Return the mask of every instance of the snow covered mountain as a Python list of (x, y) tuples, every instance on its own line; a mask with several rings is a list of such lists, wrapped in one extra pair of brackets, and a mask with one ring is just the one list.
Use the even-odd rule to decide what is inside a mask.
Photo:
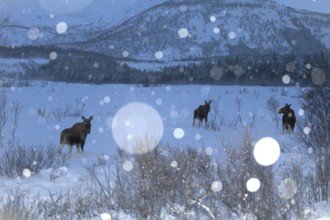
[[(306, 11), (300, 11), (282, 6), (272, 1), (215, 1), (193, 0), (195, 1), (170, 1), (152, 8), (126, 21), (117, 27), (80, 44), (79, 46), (91, 50), (95, 50), (116, 56), (121, 56), (123, 51), (127, 51), (126, 55), (136, 58), (149, 60), (161, 57), (166, 60), (197, 58), (205, 58), (215, 56), (232, 54), (269, 54), (276, 52), (281, 54), (286, 53), (306, 54), (330, 48), (330, 15), (319, 14)], [(112, 51), (108, 48), (113, 44)]]
[(214, 56), (244, 54), (259, 55), (276, 53), (283, 54), (312, 54), (321, 50), (325, 51), (330, 49), (330, 15), (302, 10), (298, 10), (280, 5), (272, 0), (238, 0), (232, 1), (226, 0), (222, 1), (214, 0), (169, 0), (163, 3), (153, 6), (134, 15), (128, 17), (119, 25), (109, 22), (104, 18), (82, 23), (77, 22), (67, 23), (63, 32), (59, 32), (58, 28), (60, 20), (48, 18), (49, 22), (44, 22), (39, 26), (30, 27), (10, 24), (10, 20), (3, 20), (0, 26), (0, 45), (12, 46), (31, 45), (50, 45), (58, 47), (98, 52), (116, 57), (144, 60), (157, 60), (168, 61), (190, 59), (206, 59)]

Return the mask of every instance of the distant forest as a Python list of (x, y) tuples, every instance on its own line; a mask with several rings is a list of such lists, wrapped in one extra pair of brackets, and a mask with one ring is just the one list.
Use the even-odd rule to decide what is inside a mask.
[[(38, 65), (32, 62), (24, 65), (24, 74), (19, 74), (26, 80), (39, 80), (69, 82), (91, 83), (96, 84), (116, 83), (131, 84), (141, 84), (145, 86), (150, 86), (160, 84), (203, 84), (226, 85), (249, 85), (278, 86), (282, 85), (289, 86), (329, 86), (328, 78), (330, 77), (330, 55), (322, 51), (312, 55), (299, 56), (292, 54), (282, 55), (274, 53), (268, 56), (227, 56), (215, 57), (201, 61), (192, 62), (191, 59), (178, 66), (166, 67), (160, 70), (146, 71), (135, 69), (128, 66), (126, 62), (135, 60), (119, 59), (101, 54), (74, 50), (66, 50), (55, 48), (20, 48), (18, 49), (0, 48), (0, 57), (9, 58), (42, 58), (49, 59), (49, 62), (42, 65)], [(51, 59), (49, 51), (56, 51), (56, 56)]]

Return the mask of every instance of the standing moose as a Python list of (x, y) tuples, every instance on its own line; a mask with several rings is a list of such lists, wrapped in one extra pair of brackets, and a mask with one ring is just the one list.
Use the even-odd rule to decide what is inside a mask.
[(205, 99), (205, 103), (204, 105), (200, 105), (197, 109), (194, 110), (193, 122), (192, 126), (196, 125), (195, 124), (195, 121), (198, 120), (199, 122), (198, 126), (200, 127), (202, 126), (203, 118), (207, 126), (208, 118), (208, 114), (210, 110), (210, 106), (211, 100), (207, 101)]
[(82, 153), (84, 149), (85, 139), (86, 141), (87, 134), (89, 134), (91, 130), (91, 121), (93, 118), (93, 116), (89, 117), (88, 119), (83, 116), (82, 117), (83, 122), (74, 124), (71, 128), (67, 128), (62, 131), (60, 137), (60, 145), (58, 151), (60, 155), (62, 151), (65, 144), (66, 145), (67, 144), (69, 148), (69, 157), (71, 157), (73, 144), (74, 145), (76, 145), (77, 149), (77, 151)]
[(278, 113), (281, 114), (281, 113), (283, 114), (282, 121), (282, 132), (292, 133), (294, 131), (294, 127), (295, 125), (296, 119), (294, 111), (290, 108), (291, 104), (287, 104), (283, 107), (278, 109)]

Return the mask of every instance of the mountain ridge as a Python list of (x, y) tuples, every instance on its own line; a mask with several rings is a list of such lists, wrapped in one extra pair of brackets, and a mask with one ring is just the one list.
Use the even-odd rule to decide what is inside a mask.
[[(285, 7), (271, 0), (264, 1), (258, 0), (214, 1), (201, 1), (171, 0), (153, 6), (135, 15), (128, 18), (116, 26), (94, 26), (93, 21), (89, 24), (72, 26), (68, 29), (67, 33), (59, 34), (47, 27), (41, 27), (40, 32), (42, 36), (27, 42), (36, 46), (45, 45), (51, 45), (63, 48), (77, 49), (105, 54), (109, 56), (141, 60), (160, 61), (169, 61), (191, 59), (198, 57), (204, 58), (217, 56), (245, 54), (250, 55), (259, 55), (276, 53), (283, 54), (296, 54), (300, 55), (311, 54), (321, 51), (330, 51), (330, 15)], [(25, 45), (24, 40), (16, 39)], [(2, 35), (2, 39), (8, 39), (11, 35), (6, 38)], [(184, 36), (179, 34), (182, 29)], [(7, 45), (21, 45), (13, 43)]]
[[(258, 0), (253, 2), (247, 1), (232, 3), (215, 4), (215, 1), (204, 2), (196, 0), (186, 5), (184, 1), (169, 1), (147, 10), (140, 14), (125, 21), (94, 42), (90, 39), (79, 45), (90, 50), (96, 50), (119, 58), (123, 52), (127, 51), (128, 56), (139, 59), (156, 60), (155, 53), (162, 51), (164, 60), (186, 59), (190, 57), (201, 57), (242, 54), (242, 53), (251, 54), (292, 53), (300, 55), (311, 54), (323, 50), (330, 50), (330, 32), (330, 15), (303, 11), (282, 6), (272, 1), (267, 0), (268, 4), (258, 4)], [(178, 34), (179, 28), (183, 28), (188, 32), (186, 37), (181, 38)], [(219, 12), (210, 13), (207, 11), (211, 10)], [(113, 45), (113, 49), (109, 50), (109, 45)], [(210, 21), (212, 16), (216, 21)], [(307, 12), (310, 17), (306, 18)], [(238, 17), (241, 13), (242, 17)]]

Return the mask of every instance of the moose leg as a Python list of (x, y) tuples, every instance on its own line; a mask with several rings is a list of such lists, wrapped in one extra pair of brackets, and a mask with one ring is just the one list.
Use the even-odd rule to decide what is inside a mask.
[(73, 145), (69, 144), (71, 145), (68, 145), (69, 151), (69, 158), (71, 158)]
[(58, 149), (58, 154), (60, 155), (63, 149), (65, 144), (60, 144), (59, 148)]
[(81, 153), (83, 153), (84, 149), (85, 140), (81, 140), (80, 149), (81, 149)]
[(194, 118), (193, 121), (192, 127), (196, 126), (195, 125), (196, 118)]
[(81, 144), (77, 144), (77, 152), (81, 154), (83, 153), (83, 149), (84, 143), (79, 143)]
[(204, 119), (198, 119), (199, 123), (198, 127), (201, 127), (202, 125), (202, 120)]
[(78, 153), (81, 153), (81, 144), (77, 144), (76, 147)]

